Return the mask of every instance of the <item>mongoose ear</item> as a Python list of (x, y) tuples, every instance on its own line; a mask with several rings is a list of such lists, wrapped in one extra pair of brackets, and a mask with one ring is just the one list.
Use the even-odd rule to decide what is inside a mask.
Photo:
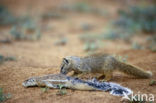
[(65, 58), (63, 58), (63, 61), (67, 64), (70, 62)]

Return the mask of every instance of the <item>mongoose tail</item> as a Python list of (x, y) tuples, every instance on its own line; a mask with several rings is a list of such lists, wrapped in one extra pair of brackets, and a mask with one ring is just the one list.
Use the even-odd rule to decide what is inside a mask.
[(139, 78), (151, 78), (152, 76), (152, 72), (150, 71), (144, 71), (144, 70), (137, 67), (133, 66), (132, 65), (120, 62), (116, 64), (118, 65), (117, 66), (118, 70), (130, 75), (132, 75)]

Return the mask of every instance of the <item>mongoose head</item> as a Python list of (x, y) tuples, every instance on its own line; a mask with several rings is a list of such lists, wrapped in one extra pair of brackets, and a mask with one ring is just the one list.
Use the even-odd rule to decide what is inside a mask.
[(30, 87), (38, 85), (37, 84), (36, 79), (32, 77), (33, 78), (30, 78), (24, 81), (22, 84), (24, 87)]
[(60, 73), (65, 74), (65, 76), (68, 72), (72, 71), (72, 63), (70, 57), (63, 58), (63, 61), (62, 61)]

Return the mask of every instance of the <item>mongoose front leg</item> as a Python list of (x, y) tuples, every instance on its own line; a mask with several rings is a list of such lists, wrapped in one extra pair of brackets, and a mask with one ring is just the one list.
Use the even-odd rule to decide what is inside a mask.
[(74, 77), (79, 75), (79, 73), (75, 72), (70, 76), (74, 76)]
[(105, 77), (104, 73), (103, 75), (99, 76), (98, 79), (101, 80), (99, 79), (104, 79)]
[(80, 72), (75, 72), (71, 75), (74, 77), (78, 77), (78, 78), (82, 76), (84, 74)]
[(108, 71), (104, 73), (105, 75), (105, 79), (104, 77), (103, 81), (110, 81), (112, 79), (112, 75), (113, 75), (112, 71)]

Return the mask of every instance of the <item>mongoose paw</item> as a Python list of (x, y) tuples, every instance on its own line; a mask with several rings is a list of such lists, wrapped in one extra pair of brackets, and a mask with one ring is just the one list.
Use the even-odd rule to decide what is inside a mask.
[(104, 82), (108, 82), (112, 80), (110, 79), (104, 79), (100, 81)]
[(99, 80), (103, 79), (104, 77), (105, 79), (105, 75), (100, 75), (102, 76), (98, 77)]

